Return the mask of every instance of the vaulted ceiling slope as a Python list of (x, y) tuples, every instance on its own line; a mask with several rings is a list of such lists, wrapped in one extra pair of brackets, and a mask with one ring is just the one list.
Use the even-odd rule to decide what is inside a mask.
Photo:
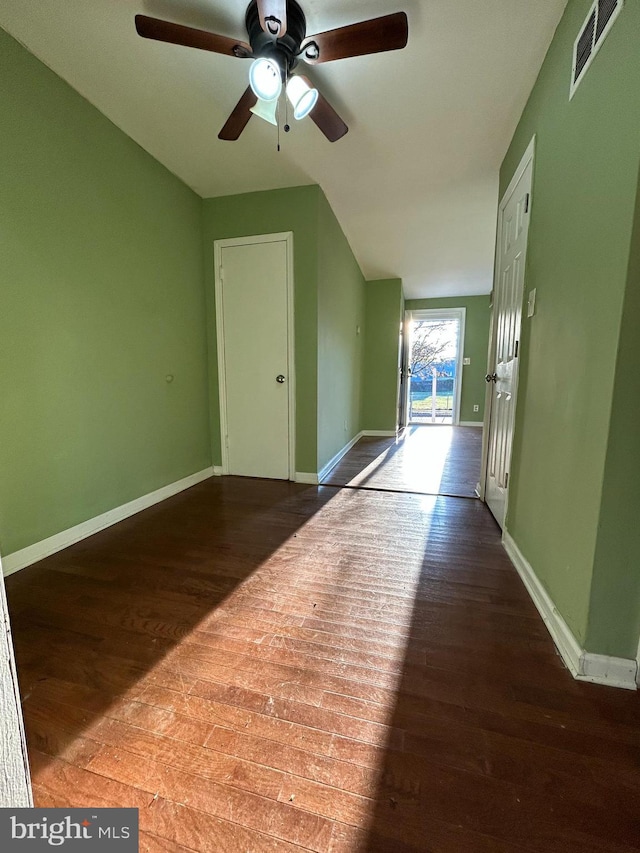
[(310, 34), (403, 9), (409, 16), (409, 44), (405, 50), (343, 60), (315, 67), (309, 74), (349, 125), (349, 134), (330, 145), (310, 120), (294, 122), (290, 133), (281, 137), (281, 152), (276, 151), (276, 128), (254, 117), (238, 142), (220, 142), (216, 136), (247, 84), (248, 61), (138, 38), (133, 17), (138, 12), (244, 39), (244, 3), (231, 0), (44, 0), (35, 4), (18, 0), (0, 0), (0, 24), (138, 143), (203, 197), (314, 183), (322, 185), (367, 278), (402, 277), (407, 298), (488, 293), (491, 288), (498, 169), (567, 0), (310, 0), (301, 0)]

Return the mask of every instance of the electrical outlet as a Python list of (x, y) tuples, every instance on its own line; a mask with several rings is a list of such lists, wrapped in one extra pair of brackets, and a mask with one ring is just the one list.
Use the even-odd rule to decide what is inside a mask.
[(479, 405), (477, 404), (476, 403), (473, 407), (473, 411), (475, 412), (479, 412)]

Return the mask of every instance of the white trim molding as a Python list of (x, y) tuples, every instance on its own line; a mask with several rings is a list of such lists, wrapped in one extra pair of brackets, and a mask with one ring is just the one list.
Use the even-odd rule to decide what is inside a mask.
[(362, 437), (397, 437), (399, 431), (395, 430), (362, 430), (353, 437), (318, 473), (298, 472), (295, 473), (295, 482), (300, 483), (314, 485), (320, 484), (323, 480), (339, 462), (355, 445)]
[(327, 463), (323, 467), (318, 473), (317, 478), (320, 483), (348, 452), (363, 436), (364, 432), (359, 432)]
[(584, 651), (581, 662), (581, 673), (576, 677), (580, 680), (632, 690), (637, 690), (637, 663), (633, 660), (598, 654)]
[(214, 475), (214, 469), (209, 467), (163, 487), (45, 539), (39, 542), (7, 555), (2, 558), (3, 574), (8, 576), (96, 533), (125, 519), (207, 479)]
[(458, 425), (460, 426), (469, 427), (483, 427), (485, 422), (481, 421), (460, 421)]
[(2, 565), (0, 561), (0, 808), (33, 807), (28, 754), (23, 722), (21, 701), (12, 640), (9, 616), (2, 573)]
[(582, 648), (532, 568), (506, 529), (503, 533), (503, 545), (541, 616), (565, 664), (575, 679), (631, 690), (636, 690), (637, 661), (587, 652)]
[(309, 472), (296, 472), (294, 481), (297, 483), (311, 485), (318, 485), (318, 474)]

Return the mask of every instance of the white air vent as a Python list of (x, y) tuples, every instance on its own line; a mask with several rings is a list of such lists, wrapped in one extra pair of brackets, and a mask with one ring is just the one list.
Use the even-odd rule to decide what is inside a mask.
[(585, 75), (595, 56), (623, 6), (625, 0), (595, 0), (575, 42), (574, 47), (572, 73), (570, 91), (570, 98), (572, 98), (578, 86)]

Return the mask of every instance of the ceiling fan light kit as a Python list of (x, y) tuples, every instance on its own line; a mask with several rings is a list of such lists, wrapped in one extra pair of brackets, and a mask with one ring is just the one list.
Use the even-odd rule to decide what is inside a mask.
[(352, 57), (399, 49), (406, 47), (408, 36), (408, 22), (405, 12), (399, 12), (306, 37), (306, 17), (296, 0), (251, 0), (246, 11), (245, 22), (249, 43), (231, 38), (138, 14), (135, 20), (137, 33), (142, 37), (214, 52), (238, 58), (253, 60), (249, 73), (249, 84), (218, 136), (225, 141), (237, 140), (253, 114), (277, 125), (276, 107), (285, 80), (287, 96), (293, 107), (295, 119), (301, 119), (309, 115), (328, 140), (334, 143), (348, 132), (348, 127), (329, 103), (305, 76), (291, 74), (301, 60), (310, 65)]
[(261, 57), (254, 60), (251, 66), (249, 74), (249, 82), (253, 91), (258, 98), (263, 101), (276, 101), (280, 95), (282, 88), (282, 72), (279, 66), (271, 59), (265, 57)]
[(309, 115), (316, 105), (318, 99), (319, 93), (317, 89), (310, 86), (302, 76), (295, 75), (290, 78), (287, 84), (286, 93), (294, 111), (294, 118), (299, 121)]
[(258, 99), (255, 105), (250, 108), (250, 113), (259, 117), (271, 124), (277, 127), (277, 108), (278, 100), (274, 99), (270, 101), (266, 101)]

